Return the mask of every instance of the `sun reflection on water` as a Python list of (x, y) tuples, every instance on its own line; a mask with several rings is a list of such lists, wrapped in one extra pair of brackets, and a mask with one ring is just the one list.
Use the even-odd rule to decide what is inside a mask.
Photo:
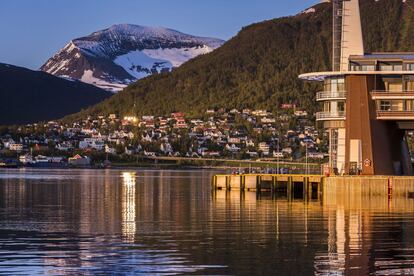
[(134, 242), (135, 238), (136, 230), (136, 172), (123, 172), (122, 175), (122, 232), (127, 242)]

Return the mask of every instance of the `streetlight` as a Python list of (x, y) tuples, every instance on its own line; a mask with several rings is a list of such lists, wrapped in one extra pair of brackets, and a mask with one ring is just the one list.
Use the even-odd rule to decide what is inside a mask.
[(306, 141), (305, 146), (305, 161), (306, 165), (305, 170), (306, 170), (306, 174), (309, 174), (308, 165), (308, 145)]
[(279, 137), (280, 137), (278, 134), (277, 143), (277, 174), (279, 174), (279, 156), (280, 148), (279, 150), (280, 145), (279, 142), (280, 144)]

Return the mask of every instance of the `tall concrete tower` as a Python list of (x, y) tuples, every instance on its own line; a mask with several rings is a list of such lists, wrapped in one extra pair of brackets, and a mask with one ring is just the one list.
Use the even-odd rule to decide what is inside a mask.
[(332, 69), (334, 71), (340, 71), (341, 57), (342, 34), (342, 18), (343, 4), (343, 0), (332, 0), (333, 10), (333, 46)]
[(352, 55), (364, 55), (364, 47), (361, 24), (359, 0), (332, 0), (333, 8), (333, 71), (347, 71), (349, 64), (349, 57)]
[(343, 0), (342, 17), (342, 25), (341, 48), (341, 58), (340, 71), (349, 71), (349, 57), (353, 55), (364, 55), (364, 49), (360, 15), (359, 0)]

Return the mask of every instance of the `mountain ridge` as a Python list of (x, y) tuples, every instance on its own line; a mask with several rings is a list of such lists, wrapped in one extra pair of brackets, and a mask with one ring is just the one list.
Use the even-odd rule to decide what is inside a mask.
[(161, 27), (151, 27), (128, 24), (118, 24), (92, 34), (72, 40), (45, 63), (40, 69), (53, 75), (77, 79), (115, 92), (138, 79), (154, 74), (169, 71), (196, 56), (210, 52), (222, 45), (223, 40), (188, 35), (178, 31)]
[(57, 119), (76, 112), (109, 98), (112, 94), (102, 90), (94, 86), (77, 81), (71, 81), (56, 77), (46, 73), (8, 64), (0, 63), (0, 95), (3, 100), (3, 104), (0, 110), (0, 125), (24, 124)]

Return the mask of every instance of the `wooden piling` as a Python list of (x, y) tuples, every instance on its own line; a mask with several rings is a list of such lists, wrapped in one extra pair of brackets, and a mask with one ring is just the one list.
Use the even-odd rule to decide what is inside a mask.
[(290, 202), (293, 198), (294, 188), (294, 183), (292, 177), (290, 177), (292, 176), (288, 177), (287, 188), (287, 197)]
[(276, 194), (277, 190), (277, 176), (273, 176), (272, 179), (272, 194)]
[(309, 179), (308, 177), (304, 177), (303, 180), (302, 185), (303, 183), (303, 197), (306, 201), (309, 200)]
[(229, 180), (230, 176), (226, 176), (225, 180), (226, 190), (228, 191), (232, 190), (231, 189), (229, 181), (230, 182)]

